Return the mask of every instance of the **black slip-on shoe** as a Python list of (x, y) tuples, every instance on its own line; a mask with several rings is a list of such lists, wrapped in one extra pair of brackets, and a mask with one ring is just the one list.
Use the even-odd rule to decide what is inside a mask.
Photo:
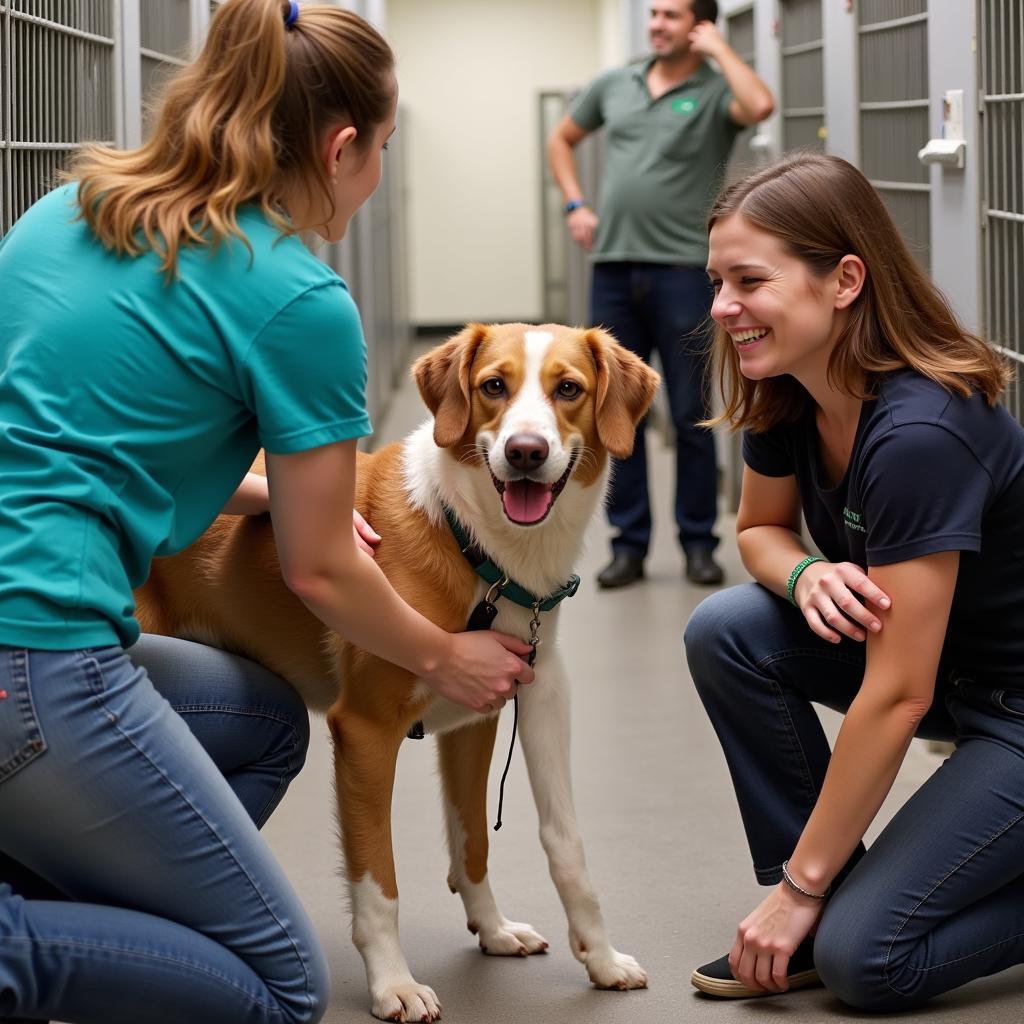
[(721, 566), (716, 562), (710, 549), (706, 548), (695, 548), (686, 552), (686, 562), (685, 575), (686, 579), (693, 583), (710, 586), (722, 584), (724, 578), (724, 572)]
[[(727, 955), (696, 969), (691, 976), (691, 984), (700, 991), (708, 995), (720, 998), (753, 998), (781, 994), (751, 989), (735, 979), (730, 968)], [(809, 938), (800, 944), (790, 961), (787, 974), (790, 991), (820, 985), (821, 981), (813, 963), (813, 939)]]
[(627, 552), (615, 552), (611, 561), (597, 576), (597, 582), (602, 589), (609, 589), (625, 586), (642, 579), (644, 575), (643, 558), (638, 555)]

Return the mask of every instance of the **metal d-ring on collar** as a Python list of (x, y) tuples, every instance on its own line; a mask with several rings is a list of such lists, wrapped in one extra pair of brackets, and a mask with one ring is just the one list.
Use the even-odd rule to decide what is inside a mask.
[(496, 593), (527, 609), (543, 611), (549, 611), (558, 605), (562, 600), (575, 594), (580, 586), (580, 576), (573, 574), (563, 586), (544, 597), (539, 597), (509, 578), (472, 540), (451, 509), (446, 504), (443, 508), (447, 523), (462, 553), (478, 575), (491, 585), (487, 598), (488, 602), (493, 599), (492, 591), (497, 587)]
[(501, 595), (502, 590), (510, 583), (509, 578), (503, 574), (500, 579), (496, 581), (491, 585), (486, 594), (484, 600), (489, 603), (493, 603), (496, 597)]

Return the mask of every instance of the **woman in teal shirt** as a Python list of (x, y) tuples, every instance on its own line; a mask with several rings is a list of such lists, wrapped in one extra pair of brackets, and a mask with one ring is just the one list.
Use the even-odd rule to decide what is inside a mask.
[[(303, 761), (306, 713), (286, 685), (247, 663), (185, 642), (148, 639), (140, 660), (125, 652), (140, 637), (131, 600), (153, 557), (181, 550), (222, 511), (272, 511), (283, 574), (294, 591), (327, 625), (366, 649), (414, 672), (447, 697), (481, 710), (532, 677), (521, 641), (496, 634), (447, 634), (411, 609), (394, 592), (347, 524), (352, 509), (357, 439), (371, 430), (364, 407), (365, 349), (357, 310), (343, 282), (300, 243), (299, 230), (336, 242), (381, 179), (381, 151), (394, 127), (397, 91), (390, 48), (368, 24), (346, 10), (270, 0), (230, 0), (215, 14), (204, 50), (168, 88), (151, 140), (136, 151), (87, 150), (68, 184), (35, 204), (0, 243), (3, 333), (0, 342), (0, 1019), (209, 1024), (318, 1021), (327, 997), (327, 964), (300, 904), (257, 832)], [(267, 450), (270, 490), (252, 477), (233, 495), (259, 447)]]

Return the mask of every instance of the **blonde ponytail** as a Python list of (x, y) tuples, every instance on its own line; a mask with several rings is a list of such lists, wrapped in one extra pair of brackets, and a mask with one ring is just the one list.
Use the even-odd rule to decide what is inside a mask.
[(280, 0), (228, 0), (213, 17), (207, 39), (199, 56), (170, 81), (157, 111), (150, 139), (136, 150), (119, 151), (91, 145), (78, 154), (68, 177), (79, 182), (78, 200), (84, 218), (104, 245), (120, 254), (134, 256), (150, 250), (159, 255), (161, 271), (173, 277), (181, 245), (215, 245), (229, 234), (244, 239), (236, 220), (239, 205), (255, 202), (284, 233), (293, 230), (280, 210), (285, 184), (328, 189), (318, 155), (319, 140), (330, 125), (343, 119), (357, 128), (357, 141), (364, 145), (387, 115), (393, 92), (393, 53), (373, 27), (351, 12), (327, 5), (303, 6), (295, 25), (285, 28), (289, 4)]

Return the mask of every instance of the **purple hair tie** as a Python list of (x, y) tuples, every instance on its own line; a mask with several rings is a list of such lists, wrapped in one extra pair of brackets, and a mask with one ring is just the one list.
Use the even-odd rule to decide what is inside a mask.
[(296, 22), (299, 16), (299, 6), (296, 0), (289, 0), (289, 10), (285, 17), (284, 24), (286, 29), (290, 29)]

